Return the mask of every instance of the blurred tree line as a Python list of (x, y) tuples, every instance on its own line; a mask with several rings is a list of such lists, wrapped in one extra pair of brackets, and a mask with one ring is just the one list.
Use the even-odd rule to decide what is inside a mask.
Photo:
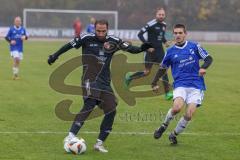
[(154, 18), (156, 8), (161, 6), (165, 8), (167, 12), (167, 16), (166, 21), (169, 27), (176, 23), (186, 23), (189, 30), (214, 31), (240, 31), (240, 0), (0, 0), (0, 26), (7, 26), (12, 24), (13, 18), (17, 15), (23, 16), (22, 15), (23, 8), (59, 9), (89, 10), (117, 10), (119, 13), (119, 29), (139, 29), (147, 23), (150, 20)]

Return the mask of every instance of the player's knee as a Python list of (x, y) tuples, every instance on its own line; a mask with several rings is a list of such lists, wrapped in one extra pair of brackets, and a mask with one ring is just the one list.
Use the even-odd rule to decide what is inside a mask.
[(151, 71), (149, 69), (145, 69), (144, 71), (144, 75), (147, 76), (149, 75)]
[(18, 63), (20, 62), (20, 58), (19, 57), (15, 57), (14, 60), (17, 64)]
[(173, 109), (172, 107), (172, 112), (174, 115), (180, 112), (181, 110), (181, 106), (177, 104), (178, 105), (174, 105)]

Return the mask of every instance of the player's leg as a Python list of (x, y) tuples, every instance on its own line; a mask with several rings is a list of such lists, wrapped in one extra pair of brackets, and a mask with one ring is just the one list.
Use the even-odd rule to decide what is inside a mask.
[(150, 53), (146, 52), (144, 58), (145, 63), (145, 67), (144, 71), (139, 71), (129, 74), (131, 73), (127, 73), (125, 76), (125, 86), (128, 87), (133, 79), (138, 79), (142, 77), (148, 76), (149, 75), (153, 64), (152, 62), (152, 58), (153, 58), (151, 54), (155, 54), (154, 53)]
[(170, 111), (168, 111), (164, 120), (160, 127), (156, 130), (155, 130), (154, 134), (154, 138), (157, 139), (159, 139), (162, 135), (163, 133), (167, 128), (171, 120), (174, 119), (174, 116), (181, 111), (181, 110), (185, 104), (186, 94), (185, 90), (183, 88), (179, 87), (179, 88), (174, 89), (173, 93), (174, 95), (173, 107), (168, 110)]
[(108, 152), (103, 145), (103, 144), (109, 135), (112, 130), (112, 125), (113, 127), (114, 120), (116, 113), (116, 108), (117, 104), (116, 99), (113, 93), (106, 92), (102, 92), (101, 99), (104, 101), (98, 106), (103, 109), (104, 113), (104, 117), (101, 123), (100, 128), (100, 133), (99, 133), (97, 141), (95, 145), (94, 144), (94, 149), (98, 151), (106, 153), (107, 152)]
[(173, 94), (170, 89), (169, 79), (167, 73), (165, 75), (164, 74), (162, 78), (164, 87), (165, 95), (165, 99), (167, 100), (171, 100), (173, 98)]
[(64, 140), (64, 145), (70, 141), (71, 141), (71, 139), (75, 138), (79, 131), (83, 125), (85, 121), (88, 117), (91, 112), (92, 112), (94, 108), (98, 103), (99, 102), (95, 99), (88, 98), (84, 100), (84, 105), (81, 110), (76, 116), (73, 122), (69, 131), (68, 137), (67, 135)]
[(196, 110), (197, 108), (197, 104), (191, 103), (192, 104), (188, 104), (186, 112), (184, 116), (180, 118), (180, 119), (176, 127), (173, 132), (169, 135), (169, 139), (172, 144), (177, 144), (177, 137), (176, 139), (177, 135), (178, 135), (184, 131), (184, 130), (187, 126), (189, 122), (192, 118), (193, 114)]
[[(173, 98), (173, 94), (170, 89), (168, 74), (166, 73), (162, 78), (164, 87), (165, 95), (165, 99), (167, 100), (171, 100)], [(160, 64), (162, 61), (165, 55), (164, 50), (162, 47), (160, 48), (156, 48), (157, 62)]]
[(98, 101), (94, 99), (89, 98), (84, 101), (84, 105), (81, 110), (76, 116), (69, 132), (73, 133), (74, 135), (78, 135), (77, 134), (87, 118), (88, 118), (89, 114), (93, 111), (94, 107), (97, 105)]
[(13, 60), (13, 69), (12, 67), (13, 71), (13, 79), (15, 80), (19, 78), (19, 71), (20, 61), (21, 61), (23, 57), (22, 58), (22, 53), (17, 51), (15, 51), (11, 52), (11, 53)]
[(187, 108), (184, 116), (180, 118), (180, 119), (176, 127), (172, 133), (170, 134), (169, 139), (173, 144), (177, 144), (177, 141), (176, 136), (183, 132), (184, 130), (187, 126), (190, 120), (192, 119), (193, 115), (197, 109), (201, 104), (203, 97), (203, 92), (197, 89), (187, 89), (187, 99), (186, 97)]

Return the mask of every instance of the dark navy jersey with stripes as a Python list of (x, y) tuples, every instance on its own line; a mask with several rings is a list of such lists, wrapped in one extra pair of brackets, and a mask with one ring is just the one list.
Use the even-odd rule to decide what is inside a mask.
[[(127, 49), (125, 50), (128, 52), (134, 53), (141, 52), (139, 47), (133, 46), (132, 46), (128, 43), (122, 41), (121, 39), (114, 36), (106, 36), (105, 40), (99, 40), (95, 34), (82, 34), (79, 38), (75, 38), (69, 43), (74, 47), (78, 49), (78, 48), (82, 47), (82, 56), (83, 54), (82, 62), (84, 67), (83, 68), (83, 74), (82, 79), (83, 83), (87, 81), (100, 83), (101, 84), (106, 85), (110, 85), (111, 80), (110, 76), (110, 65), (112, 58), (113, 54), (122, 48), (117, 47), (121, 46)], [(105, 43), (108, 42), (113, 45), (113, 48), (109, 50), (104, 49), (104, 43)], [(133, 52), (128, 50), (129, 46), (130, 48), (134, 47), (136, 48), (133, 48), (138, 50), (133, 50)]]
[(172, 74), (174, 81), (173, 86), (174, 88), (181, 87), (194, 88), (202, 90), (203, 90), (207, 89), (205, 87), (204, 80), (203, 76), (199, 76), (199, 68), (200, 70), (199, 62), (201, 59), (205, 59), (209, 55), (206, 50), (201, 47), (200, 44), (194, 42), (188, 41), (186, 41), (184, 45), (182, 47), (175, 45), (169, 48), (168, 49), (164, 58), (161, 65), (164, 69), (165, 68), (171, 67)]
[[(142, 28), (138, 34), (139, 39), (143, 42), (145, 42), (147, 41), (152, 43), (154, 48), (160, 48), (162, 47), (162, 43), (165, 43), (166, 41), (165, 35), (166, 27), (166, 23), (164, 21), (160, 22), (155, 19), (149, 21), (146, 26)], [(143, 35), (146, 31), (147, 33), (147, 40), (145, 39)]]

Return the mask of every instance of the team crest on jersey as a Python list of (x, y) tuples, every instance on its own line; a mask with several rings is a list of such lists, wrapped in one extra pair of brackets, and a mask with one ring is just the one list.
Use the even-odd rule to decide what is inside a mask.
[(166, 29), (166, 27), (163, 26), (162, 29), (164, 32)]
[(189, 50), (191, 54), (195, 54), (194, 50), (192, 49)]

